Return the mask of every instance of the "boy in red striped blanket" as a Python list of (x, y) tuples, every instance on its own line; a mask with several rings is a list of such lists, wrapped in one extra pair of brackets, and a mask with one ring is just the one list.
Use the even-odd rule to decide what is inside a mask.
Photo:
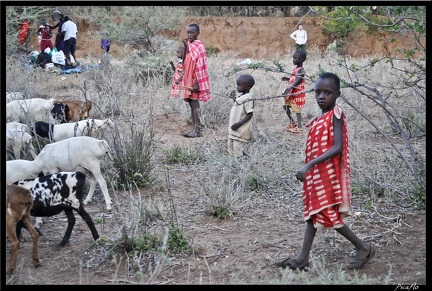
[(312, 119), (305, 127), (309, 127), (305, 153), (305, 164), (296, 174), (296, 179), (303, 182), (303, 188), (304, 218), (306, 225), (302, 247), (298, 255), (276, 263), (277, 267), (303, 270), (309, 266), (309, 254), (318, 228), (332, 228), (353, 244), (356, 249), (356, 254), (349, 262), (347, 268), (352, 269), (360, 269), (375, 255), (375, 247), (359, 238), (344, 222), (343, 218), (352, 215), (350, 168), (346, 115), (335, 101), (340, 95), (340, 78), (335, 74), (326, 72), (320, 75), (316, 82), (315, 89), (315, 97), (318, 105), (322, 111), (321, 115)]

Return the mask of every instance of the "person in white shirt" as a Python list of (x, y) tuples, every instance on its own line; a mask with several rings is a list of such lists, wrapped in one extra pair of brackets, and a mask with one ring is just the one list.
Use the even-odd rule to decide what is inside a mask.
[(72, 56), (76, 63), (76, 58), (75, 53), (76, 49), (77, 31), (77, 25), (73, 22), (70, 20), (68, 16), (65, 16), (64, 19), (65, 21), (62, 26), (62, 35), (64, 38), (64, 44), (63, 51), (65, 55), (67, 65), (70, 66), (72, 65), (71, 56)]
[(296, 47), (296, 51), (301, 50), (305, 52), (306, 54), (307, 35), (307, 33), (302, 24), (300, 24), (302, 23), (298, 24), (298, 29), (292, 33), (290, 35), (291, 38), (295, 40)]

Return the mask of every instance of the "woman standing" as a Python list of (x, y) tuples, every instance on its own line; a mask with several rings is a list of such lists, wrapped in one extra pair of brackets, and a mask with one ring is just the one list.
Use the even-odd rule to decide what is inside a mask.
[(302, 24), (300, 24), (302, 23), (298, 24), (298, 29), (292, 33), (290, 35), (291, 38), (295, 40), (296, 47), (296, 51), (302, 50), (303, 51), (306, 53), (307, 35), (307, 33)]

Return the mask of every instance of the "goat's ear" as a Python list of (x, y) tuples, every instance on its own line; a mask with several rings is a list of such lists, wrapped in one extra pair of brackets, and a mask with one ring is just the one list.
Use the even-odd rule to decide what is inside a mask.
[(42, 171), (38, 174), (38, 177), (43, 177), (44, 175)]

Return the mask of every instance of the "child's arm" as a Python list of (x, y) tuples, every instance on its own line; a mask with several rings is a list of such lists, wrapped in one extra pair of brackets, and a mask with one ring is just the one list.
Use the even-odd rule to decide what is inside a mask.
[(44, 25), (52, 29), (54, 29), (58, 27), (60, 23), (59, 21), (57, 24), (53, 26), (46, 24)]
[[(301, 83), (305, 75), (305, 71), (304, 69), (300, 69), (296, 77), (296, 78), (293, 83), (289, 85), (282, 95), (287, 95), (290, 91)], [(286, 81), (287, 77), (282, 77), (282, 80)], [(289, 77), (288, 80), (289, 82)]]
[(173, 71), (175, 72), (175, 66), (172, 60), (169, 62), (169, 63)]
[(296, 36), (297, 30), (295, 31), (294, 32), (290, 34), (290, 37), (295, 40), (296, 40)]
[(294, 88), (295, 87), (299, 85), (303, 80), (305, 75), (305, 71), (302, 67), (302, 69), (300, 69), (297, 75), (295, 80), (290, 86)]
[(246, 118), (244, 118), (238, 122), (232, 125), (231, 128), (233, 130), (237, 130), (239, 128), (245, 123), (250, 120), (253, 116), (253, 112), (249, 112), (245, 117)]
[(183, 79), (184, 74), (182, 70), (181, 70), (179, 78), (176, 80), (175, 81), (176, 84), (178, 85)]
[(343, 127), (344, 121), (342, 115), (338, 120), (333, 113), (334, 138), (334, 143), (332, 147), (327, 151), (321, 155), (313, 159), (303, 166), (296, 174), (297, 180), (304, 181), (306, 173), (314, 166), (318, 164), (326, 161), (337, 155), (341, 154), (343, 149)]

